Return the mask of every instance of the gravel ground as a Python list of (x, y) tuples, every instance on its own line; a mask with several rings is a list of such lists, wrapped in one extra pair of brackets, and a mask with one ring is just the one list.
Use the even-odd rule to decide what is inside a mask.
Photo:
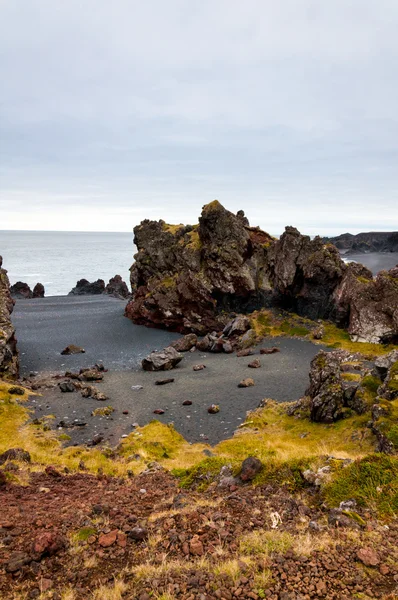
[[(27, 374), (31, 371), (47, 372), (75, 370), (102, 360), (108, 370), (103, 382), (95, 385), (110, 398), (105, 402), (82, 398), (80, 392), (62, 393), (58, 388), (47, 390), (42, 397), (32, 397), (30, 403), (36, 417), (51, 414), (55, 416), (54, 425), (62, 420), (68, 422), (76, 420), (87, 422), (87, 426), (65, 430), (71, 435), (71, 443), (87, 443), (97, 432), (115, 444), (122, 435), (130, 433), (134, 424), (144, 425), (155, 417), (166, 423), (173, 422), (176, 428), (189, 442), (206, 441), (213, 444), (231, 436), (237, 427), (244, 421), (247, 411), (255, 409), (263, 398), (269, 397), (279, 401), (292, 401), (302, 396), (307, 386), (310, 361), (320, 348), (310, 342), (286, 338), (265, 340), (256, 350), (262, 365), (257, 369), (247, 368), (253, 357), (219, 354), (185, 353), (183, 361), (173, 371), (162, 373), (143, 372), (140, 367), (141, 359), (154, 349), (161, 349), (180, 336), (168, 332), (136, 326), (123, 316), (124, 302), (101, 296), (87, 297), (54, 297), (37, 300), (18, 300), (14, 316), (21, 355), (21, 374)], [(86, 354), (61, 356), (60, 351), (72, 342), (85, 348)], [(111, 417), (91, 416), (93, 409), (110, 404), (115, 410)], [(259, 356), (259, 347), (278, 346), (281, 352), (270, 355)], [(255, 386), (247, 388), (238, 388), (238, 382), (247, 377), (254, 378)], [(220, 413), (213, 415), (207, 413), (208, 406), (212, 403), (220, 405)], [(155, 381), (167, 377), (176, 379), (173, 383), (161, 386), (155, 385)], [(203, 371), (194, 372), (192, 366), (199, 363), (207, 365)], [(165, 410), (164, 415), (154, 415), (155, 408)], [(182, 406), (183, 400), (191, 400), (192, 406)], [(143, 386), (138, 391), (132, 386)]]

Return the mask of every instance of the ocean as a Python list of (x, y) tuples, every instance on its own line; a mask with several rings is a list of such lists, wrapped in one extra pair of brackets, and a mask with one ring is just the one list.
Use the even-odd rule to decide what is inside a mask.
[(21, 281), (28, 283), (32, 289), (37, 282), (44, 284), (46, 296), (67, 295), (79, 279), (85, 278), (91, 282), (102, 278), (107, 283), (110, 278), (119, 273), (129, 285), (129, 269), (134, 260), (133, 256), (136, 251), (133, 241), (133, 233), (85, 232), (12, 231), (0, 231), (0, 254), (3, 258), (3, 268), (7, 269), (11, 284)]
[[(106, 282), (116, 274), (120, 274), (129, 285), (129, 271), (136, 249), (133, 243), (133, 233), (83, 232), (0, 231), (0, 253), (3, 257), (3, 267), (7, 269), (11, 284), (20, 281), (27, 282), (32, 289), (38, 281), (44, 284), (46, 296), (58, 296), (67, 295), (79, 279), (84, 278), (92, 282), (100, 278)], [(389, 269), (398, 263), (398, 253), (376, 253), (351, 256), (346, 259), (364, 263), (375, 274), (382, 269)]]

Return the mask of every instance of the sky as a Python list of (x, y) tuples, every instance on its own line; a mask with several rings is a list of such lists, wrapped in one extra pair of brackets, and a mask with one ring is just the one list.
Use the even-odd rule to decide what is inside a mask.
[(398, 1), (392, 0), (103, 0), (0, 0), (0, 229), (28, 229), (102, 231), (129, 231), (144, 218), (195, 224), (203, 205), (216, 198), (230, 211), (244, 210), (251, 223), (279, 235), (286, 225), (295, 225), (302, 233), (327, 235), (398, 229)]

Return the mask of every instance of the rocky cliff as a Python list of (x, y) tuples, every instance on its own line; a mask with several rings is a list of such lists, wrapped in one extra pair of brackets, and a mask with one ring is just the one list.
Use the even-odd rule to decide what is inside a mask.
[(398, 232), (369, 232), (367, 233), (360, 233), (356, 235), (346, 233), (336, 237), (330, 238), (324, 238), (324, 242), (329, 242), (333, 244), (346, 255), (359, 253), (382, 252), (398, 252)]
[(2, 257), (0, 257), (0, 378), (12, 378), (18, 376), (18, 356), (16, 346), (15, 330), (12, 324), (10, 317), (13, 309), (14, 303), (12, 297), (11, 299), (9, 282), (6, 270), (2, 268)]
[(219, 330), (233, 311), (246, 313), (265, 306), (274, 306), (291, 310), (304, 317), (329, 319), (347, 328), (350, 334), (359, 341), (395, 341), (398, 334), (398, 269), (380, 273), (374, 280), (370, 271), (359, 264), (344, 264), (336, 247), (318, 237), (312, 240), (293, 227), (287, 227), (280, 239), (276, 240), (257, 227), (251, 227), (242, 211), (235, 215), (227, 210), (216, 200), (204, 207), (197, 226), (169, 225), (162, 221), (144, 221), (134, 229), (134, 241), (138, 249), (131, 271), (133, 298), (126, 307), (126, 315), (136, 323), (169, 328), (183, 332), (204, 333), (214, 329)]

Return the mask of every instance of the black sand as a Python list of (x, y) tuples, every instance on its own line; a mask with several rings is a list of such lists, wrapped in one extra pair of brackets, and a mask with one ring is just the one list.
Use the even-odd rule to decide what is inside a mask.
[[(110, 370), (96, 386), (109, 396), (109, 400), (105, 402), (82, 398), (80, 392), (62, 393), (57, 389), (46, 391), (43, 397), (32, 397), (31, 402), (36, 417), (51, 414), (55, 416), (54, 425), (61, 421), (70, 422), (77, 419), (88, 423), (84, 428), (64, 429), (72, 438), (71, 443), (89, 442), (97, 432), (115, 444), (121, 436), (132, 431), (134, 422), (143, 425), (156, 418), (166, 423), (172, 422), (188, 441), (206, 441), (212, 444), (229, 437), (245, 418), (247, 411), (256, 408), (262, 399), (268, 397), (280, 401), (295, 400), (302, 396), (307, 386), (310, 361), (321, 347), (302, 340), (284, 338), (265, 340), (255, 351), (261, 362), (261, 368), (252, 369), (247, 366), (254, 357), (196, 352), (184, 354), (184, 359), (176, 369), (161, 373), (144, 372), (139, 367), (141, 359), (154, 348), (162, 348), (179, 335), (134, 325), (123, 316), (124, 303), (110, 298), (102, 297), (70, 298), (61, 297), (30, 301), (18, 301), (14, 320), (17, 327), (23, 374), (31, 370), (46, 371), (62, 371), (80, 368), (101, 360)], [(86, 354), (62, 357), (59, 353), (70, 342), (86, 347)], [(93, 409), (110, 404), (115, 410), (111, 417), (91, 417)], [(259, 356), (259, 347), (271, 345), (278, 346), (282, 352)], [(239, 381), (248, 377), (254, 378), (255, 387), (237, 388)], [(155, 385), (155, 381), (167, 377), (175, 378), (175, 382), (162, 386)], [(212, 403), (220, 405), (220, 413), (213, 415), (207, 413), (208, 406)], [(194, 372), (192, 366), (199, 363), (207, 365), (203, 371)], [(154, 409), (164, 409), (164, 415), (154, 415)], [(182, 406), (184, 400), (192, 400), (192, 406)], [(143, 385), (143, 389), (131, 389)]]

